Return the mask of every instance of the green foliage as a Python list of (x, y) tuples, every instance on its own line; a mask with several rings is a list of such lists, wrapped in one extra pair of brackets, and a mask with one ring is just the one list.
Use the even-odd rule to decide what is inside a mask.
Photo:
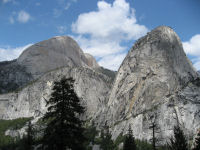
[(16, 130), (22, 128), (26, 123), (32, 119), (33, 118), (17, 118), (19, 119), (9, 120), (0, 120), (0, 133), (4, 132), (8, 129)]
[(14, 130), (16, 130), (22, 128), (26, 123), (32, 119), (33, 118), (17, 118), (19, 119), (9, 120), (0, 120), (0, 149), (4, 150), (5, 148), (5, 150), (9, 149), (10, 150), (14, 148), (14, 146), (15, 148), (17, 144), (19, 140), (20, 139), (9, 137), (11, 136), (5, 136), (5, 131), (9, 129)]
[(132, 130), (130, 124), (129, 126), (128, 133), (125, 137), (123, 148), (123, 150), (136, 150), (136, 147), (135, 140), (133, 136)]
[(27, 134), (28, 135), (24, 136), (23, 141), (24, 139), (24, 146), (23, 147), (27, 150), (32, 150), (33, 149), (34, 141), (34, 131), (33, 126), (29, 120), (27, 131), (26, 130)]
[[(136, 139), (135, 141), (137, 148), (137, 150), (153, 150), (153, 148), (152, 144), (151, 144), (144, 140), (140, 140)], [(166, 150), (168, 149), (164, 146), (160, 146), (160, 147), (155, 148), (158, 150)]]
[(89, 145), (92, 144), (92, 145), (96, 144), (96, 140), (95, 140), (98, 133), (97, 129), (96, 131), (96, 125), (95, 127), (94, 122), (92, 122), (92, 124), (86, 127), (86, 128), (83, 134), (85, 135), (83, 136), (87, 139), (86, 140), (84, 144), (84, 148), (85, 146), (86, 150), (89, 150), (93, 148)]
[[(112, 145), (107, 147), (112, 147), (113, 149), (111, 150), (120, 150), (119, 147), (120, 144), (123, 143), (124, 143), (126, 136), (121, 133), (120, 134), (116, 139), (114, 142), (114, 146), (113, 147), (113, 142), (108, 142), (109, 140), (106, 142), (107, 141), (103, 141), (103, 137), (102, 134), (105, 135), (105, 132), (104, 134), (102, 130), (101, 132), (101, 136), (97, 138), (95, 138), (94, 143), (95, 144), (101, 145), (106, 144), (110, 145), (110, 144)], [(136, 150), (153, 150), (152, 144), (151, 144), (146, 141), (141, 140), (137, 139), (135, 139)], [(166, 150), (168, 149), (164, 146), (162, 147), (157, 147), (157, 150)], [(108, 137), (108, 139), (112, 139), (110, 138), (109, 137), (111, 137), (111, 135), (109, 136)]]
[(80, 106), (80, 101), (77, 95), (74, 90), (74, 80), (71, 78), (65, 79), (67, 78), (63, 78), (59, 81), (54, 83), (53, 91), (49, 100), (47, 103), (48, 109), (47, 113), (45, 114), (43, 119), (48, 121), (47, 122), (47, 126), (44, 132), (43, 142), (43, 146), (47, 150), (53, 150), (55, 149), (64, 150), (67, 148), (74, 150), (83, 149), (83, 144), (85, 140), (85, 139), (83, 135), (84, 130), (82, 126), (83, 125), (83, 121), (79, 119), (79, 115), (80, 115), (85, 112), (84, 111), (84, 107)]
[(174, 137), (170, 139), (170, 142), (168, 144), (168, 149), (171, 150), (187, 150), (189, 149), (188, 146), (186, 139), (186, 138), (183, 132), (179, 126), (175, 126), (174, 129)]
[(116, 148), (116, 147), (112, 139), (111, 140), (111, 135), (107, 127), (106, 129), (101, 131), (101, 137), (100, 148), (103, 150), (115, 150)]
[(121, 143), (123, 143), (125, 139), (125, 135), (124, 137), (122, 133), (120, 133), (120, 134), (116, 139), (114, 143), (117, 148)]
[(137, 150), (153, 150), (152, 144), (148, 143), (147, 141), (141, 140), (136, 139), (135, 141), (137, 148)]

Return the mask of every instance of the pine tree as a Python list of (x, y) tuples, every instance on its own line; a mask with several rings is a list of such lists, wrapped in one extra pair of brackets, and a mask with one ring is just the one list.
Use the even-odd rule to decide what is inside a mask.
[(22, 142), (21, 145), (22, 148), (19, 149), (29, 150), (33, 150), (34, 140), (34, 133), (33, 124), (32, 126), (31, 121), (28, 122), (28, 127), (26, 131), (27, 133), (27, 135), (24, 135), (24, 136), (21, 142)]
[(153, 122), (150, 127), (151, 130), (152, 128), (152, 144), (153, 150), (156, 150), (156, 140), (157, 140), (155, 136), (155, 131), (157, 127), (156, 123), (154, 122)]
[(83, 135), (83, 130), (84, 132), (83, 126), (82, 128), (83, 121), (79, 119), (79, 115), (80, 115), (85, 112), (84, 111), (84, 107), (81, 106), (80, 101), (77, 95), (74, 90), (74, 80), (71, 78), (65, 79), (67, 78), (63, 78), (59, 81), (54, 83), (53, 91), (50, 98), (47, 102), (48, 110), (43, 119), (47, 121), (47, 126), (44, 132), (43, 143), (43, 147), (47, 150), (66, 150), (66, 148), (74, 150), (83, 150), (83, 144), (85, 139)]
[(195, 146), (193, 150), (200, 150), (200, 132), (198, 132), (197, 137), (195, 139)]
[(134, 137), (133, 136), (132, 130), (130, 124), (129, 126), (128, 133), (125, 137), (124, 145), (123, 146), (123, 150), (136, 150), (136, 146)]
[(159, 139), (157, 138), (156, 137), (156, 133), (157, 133), (161, 132), (159, 131), (160, 129), (157, 123), (157, 121), (158, 115), (155, 111), (154, 114), (150, 116), (151, 123), (150, 124), (149, 129), (152, 129), (152, 140), (151, 138), (152, 144), (152, 149), (155, 150), (156, 150), (156, 145)]
[(168, 143), (168, 149), (171, 150), (188, 150), (188, 146), (185, 136), (183, 132), (180, 128), (179, 126), (175, 126), (174, 129), (174, 137), (170, 139), (170, 143)]
[(112, 139), (112, 135), (111, 135), (107, 126), (104, 128), (105, 129), (101, 131), (101, 139), (100, 148), (103, 150), (114, 150), (115, 148), (115, 147), (114, 143)]
[(88, 146), (91, 142), (91, 144), (95, 144), (95, 138), (97, 134), (98, 136), (98, 132), (94, 123), (93, 121), (91, 124), (91, 125), (86, 128), (84, 134), (87, 139), (86, 143), (87, 143)]

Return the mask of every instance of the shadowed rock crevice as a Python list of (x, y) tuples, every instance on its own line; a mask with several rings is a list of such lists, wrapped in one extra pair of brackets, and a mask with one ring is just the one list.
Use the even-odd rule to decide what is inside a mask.
[(12, 60), (14, 61), (0, 62), (0, 94), (3, 93), (5, 93), (15, 91), (20, 88), (24, 86), (33, 79), (32, 75), (25, 70), (27, 69), (23, 66), (18, 64), (17, 61), (18, 60)]

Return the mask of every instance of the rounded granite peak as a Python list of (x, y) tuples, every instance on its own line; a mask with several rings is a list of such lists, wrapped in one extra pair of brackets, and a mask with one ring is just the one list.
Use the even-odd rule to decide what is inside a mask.
[(41, 75), (49, 71), (63, 67), (76, 67), (87, 66), (87, 59), (84, 54), (83, 52), (75, 40), (68, 36), (58, 36), (42, 41), (31, 46), (24, 51), (17, 60), (17, 62), (25, 67), (29, 73), (30, 73), (36, 78)]
[(176, 33), (171, 27), (165, 26), (158, 26), (158, 27), (149, 32), (143, 37), (137, 40), (134, 45), (135, 48), (142, 45), (149, 43), (153, 43), (157, 42), (161, 43), (162, 42), (166, 43), (167, 42), (171, 44), (172, 45), (177, 45), (177, 44), (181, 46), (182, 48), (182, 44), (181, 41), (179, 37)]
[(155, 34), (159, 36), (160, 38), (164, 38), (166, 41), (166, 39), (171, 41), (176, 40), (178, 40), (179, 43), (181, 43), (181, 41), (179, 37), (176, 33), (171, 27), (167, 26), (158, 26), (158, 27), (151, 31), (150, 34)]
[(163, 25), (157, 27), (153, 30), (167, 31), (165, 30), (172, 31), (173, 31), (172, 27)]
[(52, 39), (62, 41), (71, 40), (72, 42), (76, 42), (72, 37), (68, 36), (64, 35), (66, 36), (55, 36), (49, 39), (50, 40), (54, 40)]

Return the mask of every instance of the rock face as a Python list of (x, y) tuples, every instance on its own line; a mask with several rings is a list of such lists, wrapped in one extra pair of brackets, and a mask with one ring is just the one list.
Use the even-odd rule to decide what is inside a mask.
[(19, 91), (14, 93), (4, 94), (0, 95), (0, 104), (5, 106), (0, 111), (0, 119), (13, 119), (21, 117), (35, 117), (33, 118), (41, 117), (46, 111), (46, 102), (49, 98), (52, 91), (51, 90), (53, 86), (53, 82), (61, 79), (62, 76), (69, 77), (73, 77), (75, 80), (75, 90), (80, 98), (82, 103), (86, 108), (86, 112), (85, 117), (89, 119), (95, 117), (95, 115), (98, 111), (104, 104), (106, 100), (106, 96), (108, 92), (111, 87), (111, 79), (106, 76), (88, 68), (79, 67), (75, 68), (65, 67), (66, 68), (59, 69), (46, 74), (39, 79), (31, 83), (26, 87)]
[[(4, 62), (0, 63), (0, 67), (2, 67), (0, 80), (2, 87), (3, 94), (0, 95), (0, 119), (13, 119), (21, 117), (29, 117), (34, 116), (35, 118), (40, 117), (46, 112), (46, 101), (49, 98), (53, 84), (53, 82), (59, 80), (62, 76), (69, 77), (73, 77), (75, 80), (75, 89), (78, 95), (82, 100), (83, 105), (85, 105), (87, 109), (85, 117), (89, 119), (94, 118), (96, 114), (107, 100), (107, 96), (111, 87), (112, 83), (112, 78), (104, 72), (99, 71), (99, 66), (95, 60), (91, 55), (87, 54), (85, 55), (76, 42), (72, 38), (65, 36), (60, 37), (55, 37), (45, 41), (40, 42), (26, 49), (21, 55), (18, 59), (10, 62)], [(16, 92), (11, 92), (7, 94), (4, 93), (10, 90), (14, 90)]]
[(90, 66), (92, 68), (99, 68), (100, 67), (93, 56), (87, 53), (85, 53), (85, 57), (87, 58), (87, 62), (88, 66)]
[[(0, 72), (0, 82), (4, 86), (0, 89), (6, 91), (6, 85), (12, 84), (11, 89), (16, 89), (20, 84), (23, 88), (14, 92), (0, 95), (0, 119), (13, 119), (21, 117), (31, 117), (40, 118), (46, 111), (46, 101), (50, 96), (53, 82), (58, 80), (63, 76), (75, 78), (75, 89), (78, 95), (82, 100), (82, 104), (86, 106), (87, 110), (84, 117), (89, 120), (94, 120), (100, 127), (106, 124), (110, 127), (114, 139), (121, 133), (126, 133), (129, 125), (131, 125), (135, 138), (151, 140), (152, 131), (148, 128), (154, 121), (159, 128), (156, 135), (161, 140), (170, 137), (173, 131), (173, 126), (179, 124), (184, 130), (190, 141), (200, 126), (200, 77), (187, 58), (185, 54), (180, 40), (176, 33), (170, 28), (165, 26), (162, 26), (155, 29), (142, 38), (137, 41), (124, 60), (119, 69), (115, 78), (115, 72), (100, 67), (92, 56), (88, 54), (84, 54), (75, 41), (68, 37), (56, 37), (36, 44), (25, 50), (19, 58), (11, 62), (6, 62), (0, 63), (0, 67), (3, 68)], [(8, 79), (3, 74), (9, 74)]]
[(0, 93), (12, 92), (13, 91), (24, 86), (29, 82), (39, 78), (46, 73), (59, 68), (65, 67), (67, 66), (71, 68), (76, 67), (87, 67), (92, 69), (99, 68), (99, 66), (93, 57), (89, 54), (84, 54), (78, 45), (71, 37), (65, 36), (58, 36), (35, 44), (26, 49), (20, 56), (19, 58), (13, 61), (4, 62), (0, 62)]
[(18, 63), (26, 68), (29, 73), (30, 73), (36, 78), (42, 74), (55, 69), (67, 66), (74, 67), (87, 66), (87, 59), (84, 54), (83, 52), (75, 41), (71, 38), (67, 36), (58, 36), (38, 43), (26, 49), (17, 60)]
[(187, 58), (185, 54), (180, 40), (176, 33), (169, 27), (162, 26), (155, 29), (142, 38), (137, 41), (126, 57), (119, 69), (113, 85), (107, 106), (107, 108), (102, 111), (99, 120), (102, 120), (103, 124), (107, 123), (112, 129), (113, 138), (116, 138), (121, 132), (126, 133), (129, 124), (132, 126), (134, 135), (138, 138), (147, 140), (151, 139), (152, 132), (149, 128), (150, 124), (155, 120), (160, 129), (158, 135), (161, 138), (165, 138), (170, 136), (174, 125), (178, 123), (184, 128), (189, 138), (196, 133), (197, 128), (200, 128), (200, 92), (199, 77), (197, 73), (193, 68), (190, 62)]
[(25, 67), (22, 66), (17, 63), (17, 60), (12, 60), (14, 61), (0, 62), (0, 94), (9, 92), (14, 91), (19, 88), (23, 86), (33, 79), (32, 75), (26, 71)]

